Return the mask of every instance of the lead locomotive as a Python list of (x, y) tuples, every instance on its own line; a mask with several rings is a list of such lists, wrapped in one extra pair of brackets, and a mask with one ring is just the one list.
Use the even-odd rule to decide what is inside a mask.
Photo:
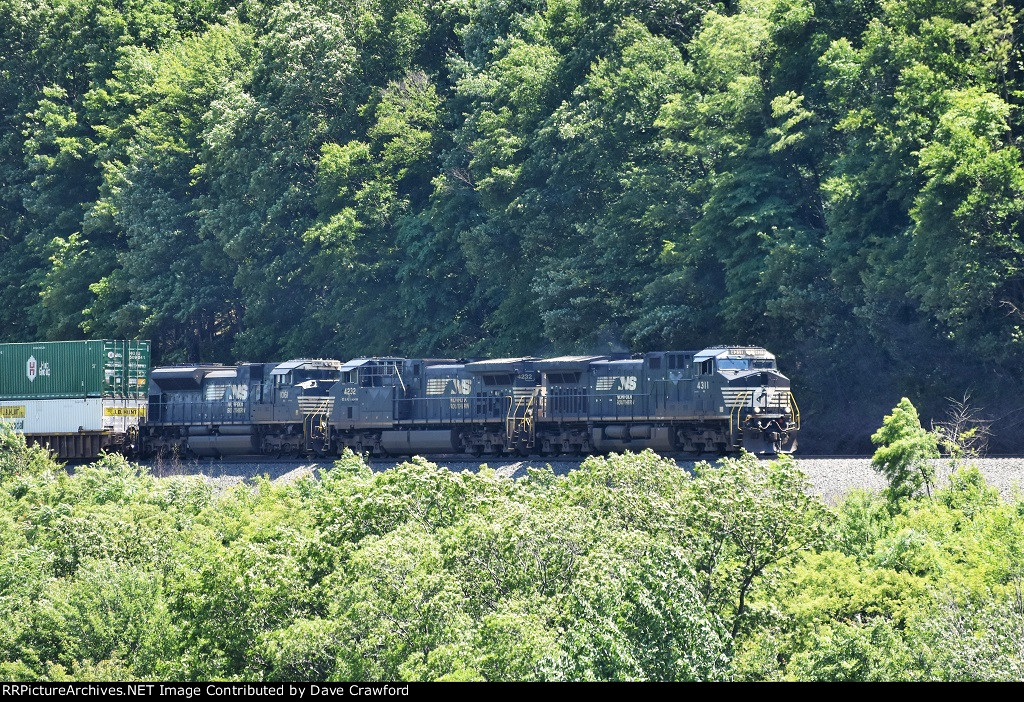
[(778, 371), (774, 355), (759, 347), (722, 346), (696, 351), (651, 352), (636, 357), (576, 356), (496, 359), (465, 362), (438, 359), (362, 358), (343, 363), (331, 360), (296, 360), (283, 363), (155, 368), (150, 377), (149, 415), (142, 429), (142, 452), (172, 452), (211, 456), (235, 454), (336, 454), (345, 448), (373, 454), (571, 455), (650, 448), (664, 452), (720, 452), (787, 453), (795, 450), (800, 418), (788, 379)]

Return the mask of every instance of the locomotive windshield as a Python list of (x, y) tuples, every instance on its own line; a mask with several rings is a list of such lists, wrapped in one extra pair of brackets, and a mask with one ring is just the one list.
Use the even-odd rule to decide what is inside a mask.
[(296, 383), (303, 382), (309, 380), (335, 380), (339, 377), (336, 369), (300, 369), (290, 373), (291, 382)]
[(721, 358), (716, 360), (718, 370), (723, 370), (742, 371), (754, 369), (770, 369), (774, 368), (774, 361), (761, 359), (737, 359)]

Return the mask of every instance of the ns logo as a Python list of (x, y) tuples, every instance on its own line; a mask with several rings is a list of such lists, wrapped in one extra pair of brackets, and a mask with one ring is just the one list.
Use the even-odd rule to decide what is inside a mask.
[(461, 395), (470, 395), (472, 391), (472, 379), (448, 378), (431, 378), (427, 380), (426, 389), (426, 395), (444, 395), (448, 394)]
[(454, 393), (461, 395), (469, 395), (472, 390), (472, 380), (468, 379), (452, 379)]
[(596, 390), (601, 391), (609, 391), (617, 389), (619, 391), (635, 391), (637, 387), (637, 376), (611, 376), (609, 377), (600, 377), (596, 379)]

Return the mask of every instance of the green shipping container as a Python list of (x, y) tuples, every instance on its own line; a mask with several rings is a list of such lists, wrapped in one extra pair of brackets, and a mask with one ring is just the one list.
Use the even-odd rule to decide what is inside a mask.
[(98, 340), (94, 341), (80, 341), (0, 344), (0, 399), (28, 399), (102, 397), (145, 399), (148, 394), (148, 376), (150, 361), (150, 343), (146, 341)]

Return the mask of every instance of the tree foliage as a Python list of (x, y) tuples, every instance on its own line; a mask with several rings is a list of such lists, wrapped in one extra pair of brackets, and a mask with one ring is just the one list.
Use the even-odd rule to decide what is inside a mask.
[(872, 466), (886, 477), (889, 485), (887, 493), (892, 502), (917, 495), (923, 488), (930, 496), (932, 485), (935, 481), (935, 470), (930, 461), (939, 457), (937, 435), (922, 428), (916, 408), (905, 396), (889, 415), (884, 418), (882, 426), (870, 438), (878, 447), (872, 459)]
[(418, 458), (383, 473), (373, 473), (360, 458), (349, 453), (321, 477), (278, 486), (264, 480), (216, 493), (202, 477), (156, 478), (120, 457), (108, 456), (71, 474), (1, 424), (3, 471), (0, 475), (0, 532), (6, 547), (0, 566), (0, 677), (7, 679), (132, 679), (379, 680), (702, 680), (730, 678), (735, 641), (750, 630), (750, 611), (768, 604), (755, 593), (761, 584), (776, 580), (820, 541), (823, 506), (788, 489), (802, 482), (791, 462), (768, 463), (746, 456), (694, 476), (650, 452), (590, 459), (567, 477), (539, 469), (516, 481), (490, 471), (454, 473)]
[(792, 460), (760, 461), (748, 455), (688, 472), (650, 452), (590, 458), (565, 477), (535, 468), (516, 481), (487, 468), (455, 473), (418, 458), (378, 474), (349, 453), (320, 476), (277, 485), (263, 478), (227, 489), (200, 476), (159, 478), (116, 455), (68, 471), (0, 423), (0, 680), (240, 680), (1015, 680), (1023, 669), (1021, 593), (1024, 575), (1024, 510), (986, 485), (976, 467), (960, 467), (928, 498), (907, 496), (894, 511), (885, 496), (857, 491), (830, 509), (820, 502)]
[(920, 397), (925, 415), (940, 415), (946, 398), (970, 393), (1000, 421), (991, 427), (995, 445), (1012, 444), (1019, 432), (1009, 411), (1021, 391), (1024, 247), (1020, 228), (1024, 170), (1020, 147), (1021, 85), (1020, 7), (1002, 2), (744, 0), (735, 3), (671, 2), (355, 0), (351, 2), (4, 0), (0, 4), (0, 126), (0, 287), (8, 304), (0, 313), (0, 338), (16, 341), (107, 335), (153, 337), (161, 361), (273, 360), (285, 356), (422, 355), (436, 357), (642, 350), (731, 342), (758, 343), (779, 352), (810, 416), (801, 444), (831, 451), (865, 450), (875, 416), (904, 394)]

